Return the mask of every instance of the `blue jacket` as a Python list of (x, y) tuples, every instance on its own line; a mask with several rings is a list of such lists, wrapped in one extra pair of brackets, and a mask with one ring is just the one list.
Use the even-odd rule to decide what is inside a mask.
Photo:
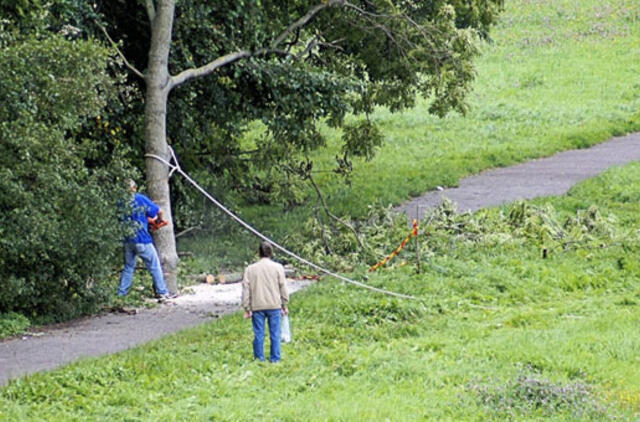
[(154, 242), (148, 230), (148, 224), (147, 217), (154, 218), (156, 217), (159, 211), (159, 207), (145, 195), (136, 192), (134, 198), (130, 204), (132, 210), (130, 215), (125, 216), (126, 219), (133, 221), (137, 229), (135, 236), (126, 238), (125, 242), (139, 243), (146, 244)]

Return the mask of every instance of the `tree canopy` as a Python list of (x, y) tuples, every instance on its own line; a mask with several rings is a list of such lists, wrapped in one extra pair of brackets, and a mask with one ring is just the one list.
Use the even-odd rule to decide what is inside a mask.
[[(327, 142), (317, 127), (320, 122), (344, 129), (342, 156), (335, 163), (345, 172), (353, 157), (370, 158), (382, 141), (380, 133), (366, 115), (379, 105), (398, 110), (413, 106), (417, 94), (431, 99), (431, 112), (441, 115), (452, 109), (464, 112), (466, 107), (464, 100), (474, 76), (472, 60), (477, 53), (476, 39), (486, 37), (503, 1), (353, 1), (273, 1), (251, 0), (206, 2), (184, 0), (176, 4), (169, 70), (174, 76), (236, 53), (247, 53), (243, 57), (218, 68), (206, 77), (180, 84), (172, 91), (169, 103), (167, 128), (169, 139), (187, 170), (206, 169), (214, 175), (218, 194), (232, 189), (251, 194), (257, 190), (261, 200), (271, 200), (269, 192), (280, 192), (287, 169), (295, 169), (303, 157)], [(97, 2), (96, 12), (112, 38), (120, 43), (121, 50), (135, 68), (143, 70), (147, 67), (151, 31), (145, 8), (113, 0)], [(248, 145), (242, 140), (249, 123), (261, 121), (265, 129), (255, 145)], [(134, 127), (140, 120), (129, 120), (130, 132), (141, 134)], [(144, 91), (143, 82), (131, 74), (130, 80), (137, 82), (139, 91)], [(349, 113), (361, 117), (348, 123), (344, 117)], [(143, 141), (138, 139), (133, 142), (141, 149)], [(143, 105), (137, 104), (139, 115)]]

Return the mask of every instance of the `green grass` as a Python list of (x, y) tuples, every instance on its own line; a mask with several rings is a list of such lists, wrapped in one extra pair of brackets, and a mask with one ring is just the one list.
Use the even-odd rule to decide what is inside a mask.
[[(340, 132), (324, 129), (329, 141), (328, 149), (315, 154), (317, 177), (334, 212), (339, 215), (362, 216), (371, 203), (397, 204), (439, 186), (455, 186), (461, 178), (488, 168), (504, 166), (568, 149), (588, 147), (611, 137), (640, 129), (640, 3), (634, 0), (579, 0), (508, 0), (500, 23), (491, 34), (493, 42), (484, 44), (477, 65), (478, 75), (474, 90), (469, 99), (471, 110), (465, 117), (454, 113), (441, 119), (428, 115), (428, 101), (420, 98), (414, 109), (395, 114), (379, 108), (372, 117), (381, 127), (387, 141), (371, 162), (357, 162), (351, 186), (344, 185), (328, 172), (339, 147)], [(248, 259), (247, 244), (253, 245), (251, 238), (235, 232), (222, 232), (211, 238), (184, 239), (180, 247), (208, 257), (207, 266), (238, 266)], [(287, 212), (276, 206), (235, 206), (247, 220), (280, 241), (296, 229), (310, 216), (317, 200), (310, 190), (306, 206)], [(220, 238), (233, 239), (221, 246)]]
[[(411, 262), (411, 246), (389, 267), (371, 276), (367, 283), (419, 296), (420, 302), (393, 300), (326, 279), (292, 298), (293, 343), (284, 347), (281, 365), (265, 365), (251, 361), (251, 325), (236, 314), (117, 355), (79, 362), (62, 369), (17, 380), (0, 390), (0, 420), (246, 420), (258, 417), (273, 420), (604, 420), (616, 416), (623, 420), (640, 419), (640, 294), (637, 234), (640, 227), (640, 164), (614, 169), (571, 190), (567, 196), (534, 200), (532, 204), (554, 206), (545, 214), (561, 224), (595, 204), (599, 211), (602, 231), (587, 229), (580, 224), (567, 226), (566, 235), (582, 242), (563, 250), (563, 239), (553, 239), (534, 213), (522, 226), (509, 224), (509, 213), (518, 206), (498, 208), (456, 218), (473, 237), (441, 226), (422, 239), (424, 272), (417, 275)], [(333, 208), (340, 214), (363, 215), (371, 202), (397, 203), (439, 185), (455, 185), (461, 177), (488, 167), (502, 166), (569, 148), (581, 148), (640, 127), (640, 4), (631, 0), (594, 1), (507, 0), (507, 10), (478, 64), (478, 78), (469, 116), (452, 115), (440, 120), (426, 115), (427, 101), (420, 101), (417, 108), (395, 116), (381, 109), (373, 117), (382, 125), (388, 141), (373, 161), (359, 165), (350, 188), (318, 175)], [(185, 239), (179, 248), (200, 251), (203, 257), (188, 263), (195, 272), (241, 264), (252, 257), (255, 241), (228, 228), (225, 237)], [(309, 213), (308, 208), (286, 213), (275, 207), (242, 208), (242, 215), (280, 238), (298, 229)], [(334, 154), (330, 149), (315, 158), (327, 169)], [(541, 259), (542, 244), (550, 248), (549, 258)], [(338, 134), (329, 132), (334, 149)]]
[[(492, 34), (493, 43), (484, 45), (483, 53), (477, 62), (478, 78), (470, 99), (471, 111), (467, 116), (453, 115), (440, 119), (427, 115), (428, 101), (420, 100), (416, 108), (396, 115), (380, 109), (373, 117), (383, 128), (387, 142), (372, 162), (358, 165), (351, 189), (339, 186), (328, 178), (323, 182), (337, 212), (360, 216), (368, 204), (377, 201), (396, 204), (438, 186), (454, 186), (463, 177), (487, 168), (503, 166), (571, 148), (585, 148), (612, 136), (640, 129), (640, 60), (640, 3), (631, 0), (597, 1), (506, 1), (506, 10), (499, 25)], [(323, 158), (327, 162), (336, 153), (329, 151)]]
[[(117, 355), (86, 360), (55, 371), (16, 380), (0, 391), (0, 420), (247, 420), (261, 417), (272, 420), (590, 420), (636, 420), (640, 415), (640, 380), (638, 373), (640, 342), (640, 266), (637, 262), (640, 196), (640, 163), (613, 169), (572, 189), (567, 196), (539, 199), (530, 207), (553, 206), (547, 217), (561, 222), (595, 204), (600, 212), (596, 226), (581, 229), (583, 243), (567, 249), (554, 248), (546, 260), (540, 256), (542, 241), (562, 243), (568, 238), (554, 239), (535, 234), (548, 223), (518, 225), (512, 216), (518, 204), (450, 218), (457, 224), (435, 224), (421, 241), (425, 259), (423, 274), (416, 274), (408, 250), (401, 257), (411, 265), (397, 264), (372, 275), (367, 283), (419, 296), (420, 301), (396, 300), (327, 279), (294, 296), (291, 309), (294, 342), (283, 347), (283, 360), (279, 365), (262, 364), (251, 360), (251, 327), (238, 313)], [(453, 228), (461, 225), (478, 236), (459, 236)], [(580, 226), (563, 225), (568, 233)]]

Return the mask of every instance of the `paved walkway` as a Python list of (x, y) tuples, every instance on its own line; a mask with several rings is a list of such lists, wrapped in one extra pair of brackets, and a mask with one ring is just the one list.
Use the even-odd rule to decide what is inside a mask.
[(448, 188), (443, 190), (430, 192), (414, 199), (397, 208), (407, 213), (411, 219), (423, 216), (426, 210), (441, 204), (443, 195), (456, 203), (460, 212), (477, 210), (486, 207), (494, 206), (522, 199), (529, 199), (542, 196), (559, 195), (566, 193), (570, 187), (581, 181), (595, 176), (610, 167), (640, 160), (640, 132), (621, 137), (617, 137), (588, 149), (564, 151), (550, 157), (539, 159), (508, 167), (489, 170), (462, 180), (457, 188)]
[[(38, 371), (53, 369), (79, 359), (113, 353), (133, 347), (182, 329), (198, 325), (239, 309), (240, 292), (239, 285), (232, 287), (228, 286), (213, 286), (205, 292), (199, 291), (194, 296), (184, 296), (154, 309), (143, 309), (135, 315), (111, 314), (86, 319), (51, 328), (42, 333), (0, 342), (0, 386), (15, 378)], [(562, 152), (548, 158), (540, 159), (506, 168), (491, 170), (462, 180), (459, 187), (428, 193), (399, 207), (414, 218), (418, 206), (422, 215), (427, 208), (438, 205), (444, 195), (455, 202), (461, 211), (478, 209), (520, 199), (563, 194), (576, 183), (596, 175), (610, 167), (640, 160), (640, 133), (612, 139), (589, 149)], [(290, 291), (305, 287), (303, 282), (290, 283)]]

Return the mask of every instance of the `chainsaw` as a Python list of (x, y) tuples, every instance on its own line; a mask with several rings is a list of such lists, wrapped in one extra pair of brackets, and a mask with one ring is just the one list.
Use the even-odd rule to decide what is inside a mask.
[(148, 227), (149, 225), (149, 231), (154, 232), (167, 225), (168, 225), (168, 221), (160, 219), (157, 217), (153, 218), (149, 217), (147, 217)]

